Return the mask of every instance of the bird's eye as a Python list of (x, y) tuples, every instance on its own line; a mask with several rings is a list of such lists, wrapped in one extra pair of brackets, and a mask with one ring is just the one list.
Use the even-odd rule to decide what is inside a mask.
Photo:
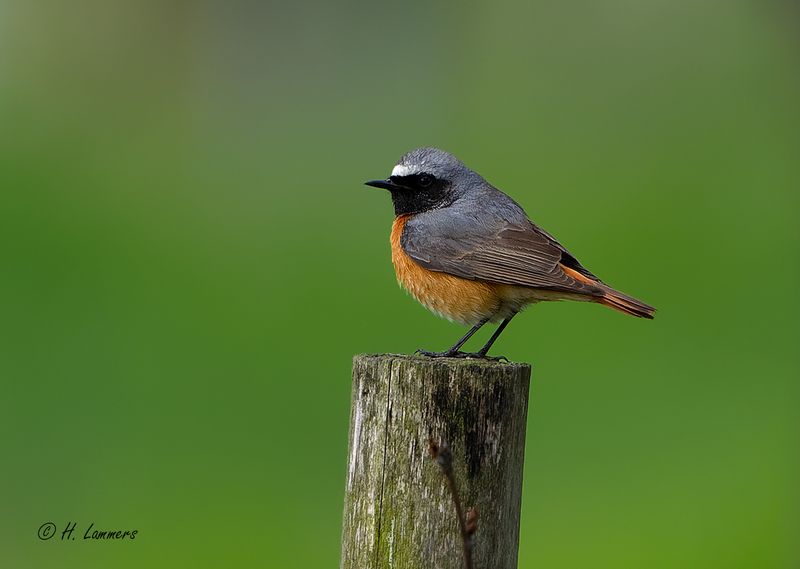
[(423, 174), (419, 176), (418, 181), (418, 185), (423, 188), (426, 188), (430, 186), (433, 182), (433, 177), (427, 174)]

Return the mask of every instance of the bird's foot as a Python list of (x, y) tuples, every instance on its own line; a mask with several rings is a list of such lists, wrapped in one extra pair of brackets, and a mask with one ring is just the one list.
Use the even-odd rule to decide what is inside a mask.
[(509, 362), (509, 359), (505, 356), (502, 355), (498, 356), (491, 356), (484, 354), (479, 353), (474, 355), (477, 357), (489, 361), (498, 362), (502, 361)]
[(415, 354), (433, 358), (450, 357), (452, 358), (465, 357), (466, 354), (463, 352), (452, 350), (448, 350), (440, 352), (429, 351), (422, 349), (415, 350)]
[(433, 358), (439, 358), (444, 357), (464, 359), (481, 359), (491, 361), (510, 361), (504, 356), (489, 356), (485, 353), (477, 352), (472, 353), (459, 351), (449, 350), (441, 352), (435, 352), (419, 349), (414, 353)]

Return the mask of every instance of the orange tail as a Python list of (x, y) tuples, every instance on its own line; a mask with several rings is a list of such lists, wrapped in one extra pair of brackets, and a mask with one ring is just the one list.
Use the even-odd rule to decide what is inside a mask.
[(615, 290), (601, 282), (590, 278), (574, 269), (561, 264), (560, 265), (563, 271), (577, 281), (597, 287), (602, 291), (602, 296), (593, 298), (594, 301), (629, 315), (653, 320), (656, 309), (634, 298)]
[(612, 289), (608, 288), (598, 302), (604, 305), (629, 315), (653, 320), (656, 309), (634, 298)]

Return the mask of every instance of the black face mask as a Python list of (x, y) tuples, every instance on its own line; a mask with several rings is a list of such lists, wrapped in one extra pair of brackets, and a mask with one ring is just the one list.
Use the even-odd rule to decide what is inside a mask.
[(445, 181), (428, 174), (423, 173), (404, 176), (392, 176), (390, 180), (394, 186), (390, 190), (396, 215), (419, 213), (448, 205), (451, 201), (450, 185)]

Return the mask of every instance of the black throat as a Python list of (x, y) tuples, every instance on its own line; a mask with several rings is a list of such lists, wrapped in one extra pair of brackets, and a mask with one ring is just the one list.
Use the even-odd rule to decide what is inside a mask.
[(400, 177), (392, 177), (394, 181), (404, 187), (391, 190), (391, 194), (396, 216), (419, 213), (443, 207), (453, 202), (449, 184), (445, 181), (434, 178), (428, 185), (420, 185), (418, 175)]

